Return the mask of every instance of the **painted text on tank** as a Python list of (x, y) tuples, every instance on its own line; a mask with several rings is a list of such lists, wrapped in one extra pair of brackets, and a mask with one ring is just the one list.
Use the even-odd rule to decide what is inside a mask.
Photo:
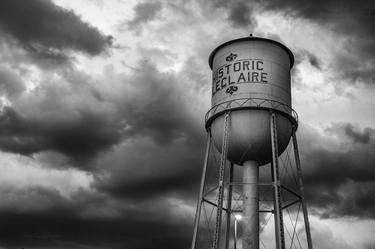
[(220, 66), (217, 70), (213, 72), (213, 82), (212, 91), (213, 95), (219, 91), (228, 87), (234, 84), (251, 83), (268, 83), (268, 73), (264, 71), (265, 61), (258, 59), (244, 59), (242, 60), (238, 60), (232, 63), (230, 63)]

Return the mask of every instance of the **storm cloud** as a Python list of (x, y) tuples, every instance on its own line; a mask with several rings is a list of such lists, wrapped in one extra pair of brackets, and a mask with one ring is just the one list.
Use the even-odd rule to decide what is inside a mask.
[[(301, 140), (302, 148), (302, 160), (304, 163), (304, 179), (307, 186), (307, 196), (310, 206), (314, 207), (321, 216), (328, 217), (353, 216), (365, 218), (375, 218), (374, 210), (375, 204), (374, 194), (375, 170), (372, 163), (375, 159), (375, 141), (374, 137), (375, 132), (369, 128), (353, 130), (354, 125), (349, 123), (340, 123), (338, 124), (332, 124), (326, 131), (325, 136), (319, 135), (318, 131), (314, 131), (307, 127), (303, 128), (301, 136), (304, 138)], [(333, 142), (339, 138), (339, 143)]]
[(232, 21), (234, 26), (238, 25), (244, 27), (250, 26), (255, 24), (255, 22), (256, 22), (254, 18), (252, 18), (252, 13), (251, 4), (244, 2), (240, 2), (233, 4), (230, 10), (229, 14), (228, 19)]
[(44, 59), (53, 58), (64, 62), (67, 58), (64, 51), (71, 50), (78, 51), (92, 55), (96, 55), (106, 50), (112, 44), (112, 37), (104, 35), (96, 28), (87, 23), (82, 21), (80, 17), (72, 11), (58, 6), (49, 0), (24, 1), (16, 0), (6, 0), (0, 2), (0, 30), (3, 35), (7, 35), (17, 40), (19, 44), (33, 56)]
[[(375, 32), (372, 25), (375, 21), (375, 4), (371, 1), (362, 1), (358, 2), (346, 1), (299, 1), (290, 0), (286, 1), (255, 1), (264, 9), (274, 11), (283, 11), (287, 16), (303, 18), (317, 23), (324, 26), (328, 25), (328, 29), (332, 30), (338, 34), (337, 41), (345, 44), (344, 50), (338, 51), (333, 65), (331, 65), (342, 79), (346, 79), (352, 84), (357, 82), (373, 84), (375, 77), (374, 73), (375, 63), (373, 52), (375, 48), (373, 41), (375, 38)], [(317, 34), (323, 37), (325, 33)]]
[(1, 113), (0, 120), (1, 133), (0, 140), (0, 148), (4, 151), (28, 155), (45, 151), (57, 151), (69, 157), (74, 161), (86, 161), (96, 156), (100, 151), (105, 151), (126, 140), (139, 137), (148, 137), (160, 145), (169, 144), (180, 138), (193, 145), (198, 143), (203, 132), (199, 127), (187, 106), (190, 97), (183, 95), (184, 86), (172, 82), (177, 82), (177, 75), (161, 73), (150, 63), (141, 62), (140, 67), (144, 70), (138, 71), (131, 75), (107, 75), (106, 80), (112, 81), (116, 91), (107, 91), (100, 86), (94, 87), (89, 83), (93, 80), (88, 76), (77, 72), (71, 72), (56, 83), (46, 82), (26, 96), (19, 96), (13, 100), (17, 103), (12, 107), (4, 107)]
[(155, 19), (160, 11), (163, 5), (159, 2), (143, 2), (145, 3), (140, 3), (135, 6), (134, 8), (135, 14), (134, 18), (127, 23), (128, 27), (133, 30), (139, 30), (143, 24), (144, 24)]
[[(185, 231), (189, 230), (190, 224), (183, 218), (179, 218), (171, 212), (159, 212), (163, 210), (170, 210), (172, 203), (164, 200), (156, 202), (135, 202), (131, 205), (123, 202), (113, 204), (107, 196), (93, 194), (89, 192), (79, 191), (69, 198), (61, 196), (58, 192), (49, 189), (34, 187), (22, 191), (7, 190), (7, 196), (18, 199), (18, 204), (23, 203), (19, 199), (26, 197), (22, 209), (16, 206), (11, 210), (0, 210), (0, 220), (3, 225), (0, 230), (1, 240), (0, 245), (9, 248), (18, 248), (23, 246), (29, 248), (71, 248), (75, 249), (88, 247), (93, 248), (148, 248), (152, 246), (163, 248), (173, 248), (185, 245), (189, 237)], [(39, 205), (37, 209), (29, 208), (34, 205)], [(144, 228), (142, 230), (136, 229), (140, 226)], [(106, 215), (97, 216), (101, 212)], [(140, 242), (139, 237), (143, 238)]]
[(70, 156), (74, 159), (80, 160), (94, 155), (99, 151), (104, 149), (117, 142), (121, 137), (118, 130), (110, 123), (101, 117), (91, 113), (82, 111), (77, 113), (76, 117), (69, 119), (57, 119), (41, 120), (23, 117), (13, 109), (9, 107), (5, 107), (0, 118), (0, 125), (2, 131), (0, 141), (0, 148), (5, 151), (28, 155), (42, 151), (55, 150)]

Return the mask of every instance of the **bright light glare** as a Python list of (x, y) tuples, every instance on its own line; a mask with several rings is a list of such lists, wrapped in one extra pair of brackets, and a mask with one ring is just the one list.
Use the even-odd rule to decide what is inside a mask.
[(242, 218), (243, 217), (239, 214), (236, 214), (235, 217), (237, 220), (241, 220)]

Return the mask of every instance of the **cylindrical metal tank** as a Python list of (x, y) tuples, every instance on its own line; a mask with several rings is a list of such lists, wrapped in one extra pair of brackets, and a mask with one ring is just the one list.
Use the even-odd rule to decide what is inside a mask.
[(221, 150), (222, 139), (224, 131), (224, 113), (231, 109), (228, 149), (228, 160), (240, 165), (247, 161), (256, 161), (260, 166), (270, 162), (271, 158), (270, 125), (270, 109), (277, 114), (277, 137), (279, 155), (283, 152), (289, 142), (293, 129), (297, 124), (296, 115), (291, 106), (290, 71), (294, 62), (293, 54), (287, 47), (280, 43), (269, 39), (249, 36), (224, 43), (214, 49), (209, 58), (209, 64), (212, 70), (212, 107), (206, 117), (206, 128), (211, 130), (213, 141), (216, 147)]

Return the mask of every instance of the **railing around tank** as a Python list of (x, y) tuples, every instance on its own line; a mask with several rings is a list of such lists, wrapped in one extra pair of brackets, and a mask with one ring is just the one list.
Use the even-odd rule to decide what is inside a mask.
[(214, 106), (206, 113), (205, 118), (205, 125), (207, 130), (214, 118), (229, 110), (248, 109), (271, 109), (281, 113), (287, 116), (291, 121), (293, 123), (294, 129), (297, 129), (298, 123), (298, 116), (296, 112), (289, 106), (283, 103), (274, 100), (258, 98), (238, 98), (240, 99), (235, 99), (228, 101), (223, 102), (218, 104)]

